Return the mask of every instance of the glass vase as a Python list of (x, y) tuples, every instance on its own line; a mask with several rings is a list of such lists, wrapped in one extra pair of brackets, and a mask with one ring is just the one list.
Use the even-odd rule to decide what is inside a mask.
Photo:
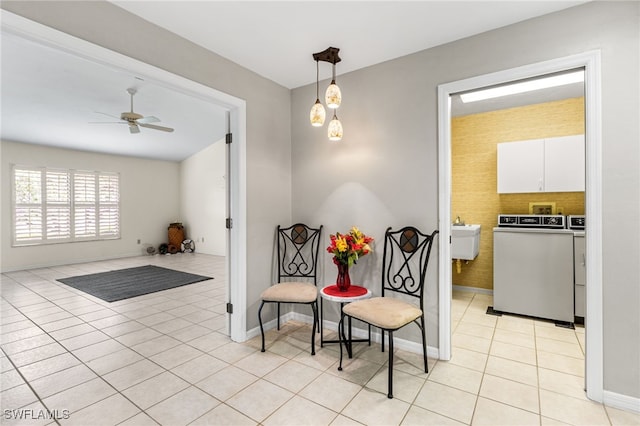
[(338, 264), (338, 273), (336, 281), (336, 285), (341, 292), (347, 292), (351, 284), (349, 273), (349, 266), (344, 264)]

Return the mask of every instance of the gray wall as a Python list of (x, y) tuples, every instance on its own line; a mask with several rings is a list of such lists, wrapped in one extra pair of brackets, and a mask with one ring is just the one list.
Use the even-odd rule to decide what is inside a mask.
[(257, 315), (259, 295), (271, 282), (271, 257), (265, 253), (272, 253), (273, 235), (277, 223), (290, 223), (291, 214), (290, 91), (246, 69), (121, 9), (108, 2), (98, 1), (2, 1), (1, 8), (35, 21), (157, 67), (245, 100), (247, 107), (247, 260), (247, 329), (258, 326)]
[[(315, 85), (295, 89), (292, 95), (293, 219), (325, 224), (327, 233), (347, 230), (350, 225), (357, 225), (380, 241), (385, 227), (412, 224), (429, 231), (437, 226), (438, 203), (437, 134), (437, 85), (444, 83), (596, 49), (602, 52), (602, 142), (603, 188), (604, 384), (605, 390), (638, 398), (640, 394), (640, 294), (639, 284), (640, 232), (636, 219), (640, 214), (640, 160), (638, 118), (640, 114), (639, 100), (639, 2), (594, 2), (441, 46), (351, 73), (338, 76), (337, 81), (343, 92), (343, 104), (338, 111), (344, 127), (344, 140), (337, 144), (326, 139), (326, 128), (312, 128), (308, 123), (308, 111), (315, 99)], [(437, 346), (437, 256), (433, 255), (425, 307), (428, 312), (428, 338), (430, 345)], [(378, 253), (354, 267), (354, 277), (377, 292), (381, 244), (377, 244)], [(329, 255), (324, 254), (325, 282), (333, 281), (336, 272)], [(620, 220), (622, 216), (632, 218), (621, 233)]]

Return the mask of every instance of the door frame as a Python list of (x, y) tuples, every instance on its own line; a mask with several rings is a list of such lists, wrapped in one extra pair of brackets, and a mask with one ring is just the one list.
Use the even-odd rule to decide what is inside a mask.
[(172, 90), (210, 102), (227, 110), (230, 116), (230, 131), (234, 135), (230, 150), (230, 160), (231, 168), (227, 184), (234, 196), (228, 206), (234, 225), (230, 232), (227, 248), (227, 298), (233, 305), (237, 315), (230, 315), (230, 338), (235, 341), (245, 341), (247, 337), (246, 328), (246, 245), (242, 243), (246, 240), (246, 104), (244, 100), (116, 52), (4, 10), (2, 10), (2, 33), (6, 33), (66, 52), (110, 68), (139, 76), (160, 86)]
[(586, 162), (585, 213), (588, 218), (588, 230), (586, 234), (586, 303), (585, 326), (586, 351), (585, 362), (585, 380), (587, 397), (598, 402), (603, 402), (603, 347), (602, 268), (602, 169), (601, 159), (602, 145), (601, 88), (601, 54), (599, 49), (578, 54), (491, 73), (438, 85), (438, 100), (439, 228), (441, 236), (439, 242), (439, 359), (446, 360), (451, 359), (451, 316), (452, 280), (450, 242), (451, 232), (451, 95), (457, 93), (581, 67), (585, 68), (585, 134)]

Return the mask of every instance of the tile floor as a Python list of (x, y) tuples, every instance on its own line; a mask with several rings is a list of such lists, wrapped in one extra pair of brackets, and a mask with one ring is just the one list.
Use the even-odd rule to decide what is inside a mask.
[[(140, 257), (6, 273), (1, 276), (1, 424), (124, 425), (199, 425), (218, 424), (241, 425), (358, 425), (445, 425), (466, 424), (605, 425), (640, 424), (640, 416), (587, 401), (583, 392), (584, 330), (560, 329), (548, 323), (515, 317), (485, 315), (490, 296), (454, 291), (453, 308), (453, 359), (447, 363), (430, 360), (430, 374), (421, 371), (421, 356), (398, 350), (394, 377), (395, 399), (386, 399), (386, 356), (375, 346), (358, 345), (355, 358), (345, 363), (344, 372), (337, 372), (337, 345), (326, 346), (310, 356), (309, 325), (291, 321), (267, 335), (267, 352), (259, 353), (259, 336), (241, 345), (230, 341), (225, 332), (225, 272), (222, 258), (198, 254)], [(216, 279), (109, 304), (54, 281), (59, 278), (135, 266), (153, 264), (211, 276)], [(44, 418), (49, 411), (56, 419)]]

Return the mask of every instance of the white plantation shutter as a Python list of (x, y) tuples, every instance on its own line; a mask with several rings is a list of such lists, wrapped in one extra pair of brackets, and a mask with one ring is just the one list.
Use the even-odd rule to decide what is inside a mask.
[(74, 184), (74, 222), (75, 228), (74, 237), (79, 238), (95, 237), (97, 234), (96, 212), (97, 208), (96, 203), (96, 175), (92, 173), (82, 172), (77, 172), (73, 174)]
[(53, 240), (69, 239), (71, 236), (71, 218), (70, 175), (67, 171), (46, 171), (46, 238)]
[(120, 238), (119, 184), (119, 174), (88, 171), (76, 171), (14, 166), (13, 193), (14, 231), (14, 244), (18, 245)]
[(14, 238), (16, 242), (29, 242), (41, 240), (43, 236), (43, 224), (42, 217), (43, 213), (42, 198), (42, 172), (37, 169), (24, 169), (20, 170), (14, 170), (14, 201), (15, 205), (14, 212)]
[(36, 169), (30, 170), (15, 170), (15, 199), (17, 204), (41, 204), (42, 200), (42, 174), (40, 170)]
[(99, 235), (102, 237), (115, 237), (119, 236), (119, 176), (115, 174), (104, 174), (99, 176)]
[(15, 238), (17, 242), (25, 242), (38, 241), (42, 239), (42, 207), (17, 207), (15, 214)]

